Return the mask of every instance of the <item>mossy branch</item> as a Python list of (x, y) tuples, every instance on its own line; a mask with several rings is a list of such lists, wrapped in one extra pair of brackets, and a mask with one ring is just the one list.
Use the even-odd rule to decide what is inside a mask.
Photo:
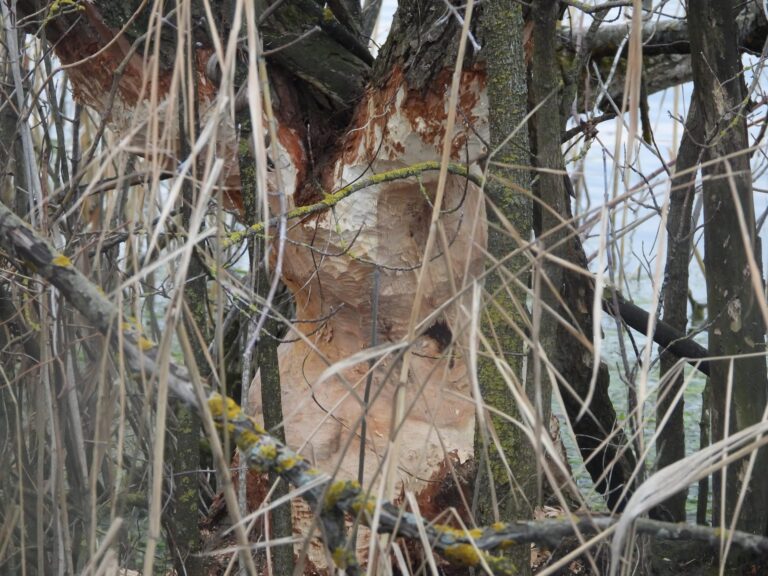
[[(77, 269), (66, 255), (60, 253), (15, 214), (4, 204), (0, 202), (0, 245), (8, 258), (26, 266), (56, 287), (73, 306), (101, 333), (112, 338), (113, 343), (122, 345), (128, 369), (139, 374), (161, 374), (161, 364), (155, 343), (146, 338), (136, 322), (127, 320), (118, 308), (107, 298), (102, 289), (91, 282)], [(170, 389), (177, 398), (199, 411), (200, 407), (186, 369), (171, 361), (168, 376)]]
[[(287, 220), (299, 219), (314, 214), (326, 211), (353, 194), (368, 187), (394, 181), (415, 177), (425, 172), (440, 171), (440, 162), (431, 161), (416, 164), (406, 167), (387, 171), (359, 180), (332, 193), (326, 195), (320, 202), (298, 207), (288, 212), (285, 216)], [(223, 243), (223, 248), (227, 248), (242, 241), (250, 236), (264, 234), (264, 222), (249, 226), (244, 230), (230, 233)], [(483, 177), (470, 172), (466, 165), (451, 163), (448, 166), (448, 172), (464, 177), (481, 187), (484, 181)], [(279, 217), (272, 217), (268, 223), (270, 227), (278, 225)]]
[[(349, 574), (359, 574), (355, 554), (348, 546), (345, 527), (345, 515), (357, 516), (365, 523), (371, 523), (375, 510), (379, 511), (378, 531), (421, 542), (420, 531), (424, 530), (432, 548), (452, 563), (466, 566), (483, 567), (495, 574), (513, 574), (518, 571), (508, 558), (493, 555), (513, 545), (535, 542), (554, 545), (564, 537), (607, 531), (618, 521), (617, 517), (575, 517), (556, 520), (497, 523), (487, 527), (465, 530), (439, 524), (420, 526), (421, 519), (390, 502), (380, 503), (366, 493), (356, 481), (334, 481), (330, 476), (311, 466), (307, 460), (267, 433), (232, 400), (213, 392), (204, 407), (198, 403), (186, 369), (169, 360), (169, 388), (173, 395), (201, 414), (209, 410), (219, 428), (230, 435), (237, 445), (250, 469), (259, 472), (274, 472), (302, 491), (301, 495), (314, 508), (322, 524), (325, 543), (337, 565)], [(118, 308), (63, 255), (59, 253), (6, 206), (0, 202), (0, 242), (7, 257), (18, 266), (26, 266), (54, 285), (75, 308), (97, 329), (111, 338), (114, 345), (121, 345), (129, 368), (135, 372), (161, 373), (156, 345), (142, 336), (135, 323), (126, 322)], [(729, 534), (712, 528), (639, 519), (635, 523), (635, 530), (666, 539), (703, 541), (717, 547), (724, 538), (732, 538), (733, 544), (750, 553), (768, 555), (768, 538), (736, 531)]]

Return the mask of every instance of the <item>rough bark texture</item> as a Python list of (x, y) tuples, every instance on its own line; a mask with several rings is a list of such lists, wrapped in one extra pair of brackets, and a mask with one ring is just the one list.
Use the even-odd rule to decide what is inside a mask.
[[(489, 267), (505, 262), (490, 272), (485, 283), (485, 300), (482, 329), (492, 346), (478, 358), (478, 381), (483, 403), (496, 412), (486, 412), (486, 420), (495, 432), (496, 442), (489, 443), (486, 431), (476, 431), (475, 450), (479, 462), (477, 486), (477, 521), (481, 523), (530, 517), (535, 504), (536, 474), (535, 454), (523, 432), (511, 419), (521, 420), (521, 412), (509, 386), (515, 386), (533, 399), (533, 387), (526, 386), (525, 357), (527, 352), (523, 335), (530, 323), (526, 312), (526, 293), (530, 276), (528, 255), (524, 252), (508, 257), (530, 239), (532, 228), (532, 201), (526, 191), (530, 190), (529, 170), (494, 167), (491, 171), (509, 183), (492, 179), (486, 185), (486, 192), (489, 227), (488, 238)], [(481, 23), (488, 82), (488, 115), (492, 161), (508, 165), (527, 166), (530, 158), (525, 117), (527, 110), (527, 91), (523, 31), (522, 5), (512, 1), (487, 3), (483, 8)], [(529, 551), (523, 546), (511, 554), (523, 575), (530, 570)], [(512, 373), (512, 384), (497, 366), (497, 358), (503, 358)], [(506, 228), (506, 221), (512, 226), (517, 237)]]
[(535, 167), (538, 171), (535, 191), (542, 206), (538, 210), (540, 216), (537, 220), (540, 228), (536, 233), (538, 238), (536, 276), (533, 282), (539, 286), (541, 301), (534, 304), (533, 316), (541, 318), (538, 335), (536, 321), (533, 330), (533, 344), (541, 349), (535, 350), (533, 356), (533, 384), (536, 388), (536, 405), (544, 420), (550, 415), (552, 385), (557, 386), (557, 382), (550, 382), (541, 356), (551, 358), (559, 371), (562, 360), (555, 351), (563, 344), (558, 321), (552, 314), (541, 309), (543, 304), (560, 313), (564, 270), (547, 258), (548, 253), (559, 258), (566, 257), (567, 247), (572, 230), (563, 224), (570, 214), (569, 198), (565, 185), (566, 172), (561, 146), (561, 116), (560, 112), (562, 79), (557, 63), (556, 44), (556, 29), (559, 18), (559, 2), (555, 0), (540, 0), (532, 6), (533, 33), (533, 51), (530, 88), (533, 106), (539, 106), (530, 129)]
[[(261, 383), (262, 415), (265, 428), (279, 440), (285, 443), (284, 421), (278, 354), (278, 334), (282, 332), (276, 311), (272, 309), (255, 346), (255, 366)], [(251, 151), (253, 134), (249, 111), (246, 109), (238, 114), (239, 129), (238, 158), (242, 191), (254, 191), (254, 194), (243, 194), (245, 224), (251, 225), (264, 220), (265, 216), (259, 214), (261, 204), (256, 194), (257, 186), (257, 164)], [(264, 262), (268, 239), (264, 237), (248, 238), (248, 253), (254, 270), (255, 282), (254, 290), (262, 306), (268, 301), (272, 278)], [(291, 504), (285, 504), (269, 513), (269, 539), (293, 538)], [(273, 574), (292, 574), (294, 570), (294, 555), (293, 546), (282, 545), (270, 550)], [(279, 480), (277, 475), (269, 473), (263, 490), (253, 487), (246, 481), (246, 501), (249, 496), (249, 489), (254, 489), (250, 501), (255, 509), (265, 503), (266, 494), (273, 483)], [(271, 500), (275, 501), (288, 495), (289, 487), (285, 481), (280, 481), (271, 493)], [(243, 336), (246, 346), (250, 345), (251, 332), (245, 328)], [(244, 350), (242, 357), (243, 363), (251, 360), (251, 351)], [(243, 366), (242, 373), (244, 379), (252, 373)], [(249, 382), (243, 382), (244, 392), (247, 398)], [(258, 321), (252, 318), (246, 323), (246, 327)], [(265, 311), (260, 306), (258, 316)], [(276, 301), (269, 304), (276, 308)]]
[[(685, 129), (675, 164), (675, 174), (679, 175), (672, 179), (667, 226), (667, 259), (664, 282), (663, 321), (684, 334), (687, 325), (688, 283), (689, 267), (692, 244), (691, 218), (695, 188), (696, 167), (701, 154), (700, 143), (705, 139), (694, 93), (691, 99)], [(685, 457), (684, 401), (673, 402), (684, 381), (682, 371), (676, 375), (670, 372), (679, 359), (668, 351), (661, 354), (661, 376), (668, 375), (660, 389), (656, 411), (658, 426), (671, 410), (668, 420), (656, 443), (658, 468), (662, 468)], [(674, 521), (683, 522), (686, 518), (685, 506), (687, 497), (687, 489), (668, 499), (664, 506), (668, 514)]]
[[(635, 467), (635, 457), (617, 420), (613, 404), (608, 394), (609, 377), (607, 367), (600, 363), (593, 383), (594, 362), (599, 362), (588, 343), (592, 341), (592, 304), (594, 293), (592, 282), (588, 277), (568, 269), (564, 269), (542, 257), (543, 270), (546, 280), (541, 283), (543, 300), (569, 324), (559, 321), (550, 313), (543, 312), (541, 329), (542, 343), (547, 355), (559, 375), (558, 385), (585, 464), (598, 489), (604, 496), (611, 509), (620, 511), (631, 491), (627, 483)], [(555, 34), (558, 12), (557, 3), (543, 2), (532, 9), (533, 27), (532, 94), (531, 107), (540, 106), (535, 116), (531, 131), (534, 141), (536, 167), (540, 170), (536, 190), (542, 205), (536, 220), (540, 248), (584, 269), (588, 269), (583, 247), (578, 233), (566, 224), (572, 220), (570, 201), (566, 189), (567, 177), (560, 145), (564, 123), (563, 110), (567, 111), (569, 102), (561, 92), (562, 87), (555, 42)], [(591, 383), (595, 388), (588, 411), (580, 418), (582, 403), (588, 396)]]
[[(756, 299), (764, 296), (756, 293), (747, 255), (752, 251), (758, 266), (761, 261), (759, 245), (756, 241), (750, 169), (744, 105), (746, 96), (743, 85), (735, 22), (735, 5), (727, 0), (703, 0), (691, 4), (688, 11), (692, 50), (695, 90), (704, 125), (706, 144), (703, 160), (711, 162), (703, 168), (704, 184), (705, 257), (709, 315), (709, 350), (714, 355), (734, 355), (734, 361), (713, 362), (711, 366), (713, 441), (761, 420), (768, 396), (765, 357), (739, 358), (739, 355), (763, 351), (765, 327)], [(758, 453), (752, 480), (744, 483), (747, 459), (731, 464), (725, 474), (716, 474), (713, 494), (715, 522), (730, 522), (734, 514), (740, 488), (746, 488), (749, 505), (742, 509), (737, 522), (738, 528), (755, 533), (764, 533), (768, 519), (768, 453), (764, 450)], [(747, 237), (740, 232), (737, 203), (743, 212)], [(725, 508), (720, 507), (721, 490), (725, 490)]]
[[(175, 406), (176, 419), (167, 436), (167, 458), (177, 480), (169, 485), (174, 496), (170, 507), (164, 514), (163, 523), (170, 536), (171, 548), (176, 570), (189, 576), (202, 576), (204, 563), (199, 553), (201, 549), (201, 537), (199, 527), (200, 506), (198, 472), (201, 468), (201, 463), (199, 442), (201, 427), (198, 415), (187, 406)], [(184, 319), (189, 334), (201, 333), (205, 342), (209, 341), (210, 326), (208, 309), (207, 278), (204, 266), (198, 254), (193, 254), (189, 266), (189, 279), (184, 288), (184, 296), (189, 312)], [(181, 156), (186, 157), (197, 134), (197, 110), (196, 101), (188, 101), (184, 98), (179, 98), (179, 139)], [(189, 231), (192, 213), (198, 197), (189, 179), (183, 186), (182, 227)], [(191, 344), (197, 366), (206, 378), (211, 370), (205, 356), (204, 345), (198, 338), (193, 338)]]
[[(295, 0), (282, 3), (271, 17), (266, 19), (262, 28), (265, 50), (274, 51), (274, 61), (311, 85), (328, 100), (329, 107), (347, 109), (355, 103), (365, 88), (369, 76), (372, 59), (365, 44), (336, 19), (327, 17), (320, 3), (310, 0)], [(310, 42), (295, 42), (316, 26), (322, 33), (313, 33)]]

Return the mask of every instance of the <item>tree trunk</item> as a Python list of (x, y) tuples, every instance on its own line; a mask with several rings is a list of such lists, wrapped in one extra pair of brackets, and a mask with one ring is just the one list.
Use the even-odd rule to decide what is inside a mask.
[[(266, 257), (269, 240), (264, 238), (248, 238), (248, 250), (254, 282), (254, 291), (259, 298), (257, 311), (244, 323), (243, 338), (242, 371), (243, 379), (241, 391), (246, 398), (251, 394), (249, 390), (250, 366), (244, 365), (251, 360), (253, 351), (246, 348), (253, 345), (250, 327), (255, 327), (261, 314), (268, 313), (267, 319), (255, 345), (255, 366), (261, 386), (262, 414), (265, 429), (285, 443), (285, 434), (283, 426), (284, 415), (282, 403), (278, 353), (279, 335), (282, 331), (277, 302), (269, 302), (270, 308), (266, 310), (273, 274), (268, 273)], [(238, 155), (242, 191), (254, 191), (254, 194), (244, 194), (244, 215), (246, 224), (250, 226), (269, 217), (260, 213), (261, 204), (256, 193), (258, 187), (257, 178), (258, 164), (252, 152), (253, 133), (249, 109), (238, 113), (239, 134)], [(293, 538), (292, 511), (289, 503), (272, 511), (269, 515), (269, 538), (274, 539)], [(270, 551), (274, 574), (294, 574), (294, 551), (292, 545), (281, 545)], [(290, 487), (275, 474), (269, 474), (266, 479), (268, 486), (264, 487), (265, 493), (275, 482), (279, 482), (271, 492), (272, 502), (288, 496)], [(242, 493), (248, 497), (248, 481)], [(257, 501), (254, 507), (263, 504)]]
[[(539, 204), (536, 208), (536, 232), (542, 272), (542, 302), (559, 315), (543, 311), (541, 323), (541, 346), (555, 372), (560, 393), (583, 460), (596, 487), (612, 510), (621, 511), (632, 490), (628, 483), (637, 463), (622, 428), (618, 425), (615, 409), (608, 393), (609, 377), (607, 366), (596, 356), (590, 344), (593, 340), (593, 311), (594, 285), (588, 275), (561, 266), (544, 255), (545, 251), (587, 272), (588, 265), (579, 234), (571, 225), (573, 217), (567, 188), (570, 184), (561, 148), (564, 113), (575, 94), (568, 91), (563, 94), (555, 39), (559, 8), (556, 3), (540, 2), (531, 11), (533, 22), (533, 51), (530, 107), (537, 110), (531, 128), (535, 164), (538, 171), (536, 190)], [(583, 403), (592, 397), (585, 411)]]
[[(530, 268), (527, 252), (520, 249), (530, 240), (532, 228), (532, 205), (530, 197), (530, 172), (506, 166), (527, 166), (530, 157), (525, 120), (527, 109), (527, 91), (523, 31), (522, 5), (510, 0), (490, 3), (483, 7), (481, 25), (487, 69), (488, 119), (490, 129), (491, 161), (502, 165), (492, 169), (497, 178), (487, 181), (485, 192), (488, 203), (488, 248), (490, 272), (484, 284), (488, 299), (484, 306), (482, 329), (492, 348), (484, 351), (479, 358), (477, 375), (482, 403), (492, 409), (486, 412), (485, 420), (494, 433), (495, 441), (489, 443), (487, 430), (475, 431), (474, 453), (478, 455), (477, 504), (476, 518), (479, 524), (531, 517), (536, 495), (536, 456), (523, 432), (513, 421), (523, 421), (522, 412), (510, 388), (517, 387), (522, 398), (528, 393), (534, 401), (533, 388), (526, 383), (526, 347), (524, 334), (530, 324), (526, 306), (527, 293), (530, 282)], [(526, 545), (513, 552), (513, 561), (522, 574), (530, 573), (530, 553)], [(498, 367), (499, 357), (509, 368), (511, 377)], [(547, 408), (541, 422), (549, 423)]]
[[(711, 354), (733, 356), (732, 360), (713, 362), (711, 367), (713, 442), (761, 420), (768, 397), (768, 381), (764, 355), (742, 358), (741, 355), (763, 351), (765, 326), (758, 302), (763, 297), (759, 245), (756, 238), (745, 115), (745, 93), (736, 41), (735, 5), (727, 0), (704, 0), (690, 3), (688, 11), (696, 98), (702, 116), (707, 145), (703, 156), (705, 244), (709, 322), (709, 349)], [(741, 508), (736, 528), (759, 534), (764, 533), (768, 522), (768, 452), (758, 451), (752, 478), (746, 483), (747, 459), (731, 464), (726, 471), (715, 476), (713, 497), (716, 525), (724, 521), (727, 527), (736, 513), (740, 490), (746, 489), (749, 504)], [(740, 218), (742, 214), (746, 237), (741, 231)], [(750, 267), (750, 256), (757, 263), (755, 268)], [(724, 508), (720, 503), (724, 491)]]
[[(699, 143), (703, 142), (704, 133), (694, 94), (691, 99), (682, 139), (675, 164), (675, 176), (671, 183), (670, 203), (667, 224), (668, 239), (663, 301), (664, 307), (663, 321), (684, 333), (687, 325), (688, 290), (688, 274), (692, 244), (691, 218), (695, 188), (696, 169), (701, 153)], [(685, 457), (684, 402), (682, 397), (675, 403), (675, 398), (684, 382), (682, 370), (676, 374), (671, 373), (679, 359), (669, 352), (661, 352), (661, 367), (662, 383), (659, 390), (659, 398), (656, 409), (658, 437), (656, 443), (658, 469), (662, 468)], [(667, 514), (673, 521), (682, 522), (686, 519), (685, 505), (687, 498), (687, 489), (671, 497), (664, 505)], [(663, 429), (659, 429), (663, 419), (669, 417)]]
[[(288, 445), (296, 446), (319, 467), (347, 478), (358, 478), (361, 420), (365, 409), (367, 425), (363, 477), (366, 486), (376, 486), (392, 429), (400, 358), (396, 355), (384, 356), (372, 372), (370, 402), (362, 405), (369, 366), (366, 359), (322, 377), (329, 365), (343, 361), (367, 346), (374, 328), (381, 344), (395, 343), (406, 337), (421, 266), (427, 266), (425, 295), (417, 322), (435, 315), (418, 329), (406, 385), (405, 419), (399, 431), (397, 488), (421, 492), (446, 457), (441, 442), (462, 461), (471, 456), (475, 406), (466, 400), (470, 392), (463, 346), (461, 296), (436, 315), (436, 310), (454, 298), (453, 288), (469, 284), (482, 270), (480, 251), (485, 244), (484, 208), (479, 188), (463, 176), (449, 174), (440, 222), (450, 242), (425, 261), (424, 251), (438, 176), (433, 172), (366, 188), (329, 211), (306, 219), (290, 228), (283, 277), (296, 301), (296, 329), (305, 335), (279, 347), (280, 373)], [(434, 22), (444, 14), (444, 6), (435, 2), (402, 3), (389, 40), (382, 49), (371, 84), (356, 107), (351, 124), (320, 157), (322, 164), (314, 168), (320, 182), (308, 182), (288, 197), (289, 207), (313, 201), (319, 185), (328, 192), (374, 174), (439, 158), (447, 115), (445, 92), (450, 84), (458, 37), (455, 19), (435, 28)], [(462, 74), (459, 118), (468, 118), (448, 136), (453, 144), (452, 160), (473, 163), (486, 150), (474, 130), (487, 135), (483, 73), (469, 62)], [(310, 172), (310, 159), (319, 157), (318, 151), (308, 149), (306, 140), (298, 143), (303, 151), (295, 165), (297, 175)], [(251, 389), (251, 410), (260, 414), (260, 380)], [(376, 268), (379, 272), (378, 309), (374, 318), (371, 296)], [(296, 511), (303, 534), (312, 519), (305, 507)], [(325, 563), (322, 549), (313, 545), (309, 558), (316, 566)], [(368, 538), (364, 532), (357, 546), (366, 547)]]

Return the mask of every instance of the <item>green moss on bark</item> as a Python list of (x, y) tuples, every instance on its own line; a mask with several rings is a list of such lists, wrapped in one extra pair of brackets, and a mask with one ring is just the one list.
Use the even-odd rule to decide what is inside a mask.
[[(523, 49), (522, 5), (511, 0), (484, 4), (481, 25), (487, 64), (490, 133), (492, 149), (498, 147), (517, 129), (516, 135), (503, 145), (493, 159), (503, 164), (524, 166), (529, 163), (529, 147), (524, 119), (527, 112), (527, 88)], [(523, 380), (523, 361), (526, 351), (522, 335), (528, 322), (525, 310), (528, 260), (524, 253), (520, 253), (488, 276), (485, 288), (489, 298), (485, 306), (482, 331), (494, 345), (494, 351), (480, 357), (478, 368), (479, 386), (485, 405), (514, 419), (519, 419), (519, 412), (506, 379), (498, 369), (492, 356), (503, 357), (519, 380)], [(510, 478), (502, 458), (495, 454), (496, 446), (483, 446), (483, 434), (476, 433), (475, 454), (484, 454), (488, 450), (488, 467), (498, 500), (498, 514), (502, 521), (530, 517), (531, 479), (535, 478), (535, 461), (522, 431), (507, 419), (492, 415), (491, 421), (502, 451), (515, 479)], [(519, 247), (516, 240), (504, 230), (494, 210), (498, 211), (514, 226), (521, 240), (527, 241), (532, 231), (532, 205), (529, 197), (517, 190), (529, 190), (530, 176), (527, 170), (502, 169), (497, 174), (501, 179), (490, 179), (485, 187), (489, 218), (488, 251), (493, 261), (505, 259)], [(481, 465), (478, 489), (477, 522), (486, 523), (496, 520), (491, 494)], [(528, 549), (522, 547), (509, 553), (523, 574), (529, 570)], [(510, 278), (516, 274), (518, 283)], [(512, 186), (503, 185), (507, 180)]]

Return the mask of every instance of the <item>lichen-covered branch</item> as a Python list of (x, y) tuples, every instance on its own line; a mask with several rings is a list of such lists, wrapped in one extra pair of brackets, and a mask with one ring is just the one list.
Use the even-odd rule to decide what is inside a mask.
[[(160, 374), (160, 368), (156, 345), (143, 334), (136, 323), (125, 321), (121, 313), (102, 291), (81, 273), (67, 256), (57, 251), (16, 215), (4, 204), (0, 202), (0, 244), (5, 252), (5, 256), (27, 266), (56, 287), (74, 307), (98, 330), (121, 344), (128, 367), (136, 373)], [(168, 376), (170, 389), (176, 397), (188, 405), (199, 410), (199, 406), (186, 369), (171, 361)]]
[[(439, 171), (441, 162), (429, 161), (411, 165), (407, 167), (384, 172), (362, 179), (342, 188), (335, 192), (325, 195), (324, 199), (315, 203), (295, 208), (285, 215), (286, 220), (293, 220), (326, 211), (353, 194), (368, 187), (385, 183), (417, 176), (425, 172)], [(264, 230), (264, 223), (260, 222), (252, 225), (244, 230), (231, 233), (223, 243), (223, 248), (227, 248), (242, 241), (249, 236), (261, 234)], [(470, 181), (480, 186), (485, 180), (480, 176), (471, 172), (465, 165), (450, 163), (447, 172), (465, 177)], [(274, 226), (279, 222), (280, 216), (275, 216), (269, 220), (269, 226)]]
[[(208, 402), (216, 424), (228, 433), (236, 443), (249, 467), (256, 472), (276, 472), (296, 487), (312, 486), (301, 494), (320, 515), (326, 531), (327, 544), (338, 567), (354, 571), (356, 561), (344, 546), (343, 519), (346, 514), (360, 518), (363, 523), (369, 524), (378, 506), (379, 510), (378, 531), (416, 540), (420, 538), (417, 516), (401, 510), (391, 502), (379, 503), (364, 490), (357, 481), (333, 481), (331, 477), (312, 466), (308, 461), (268, 434), (231, 399), (213, 393)], [(535, 542), (544, 545), (555, 546), (564, 538), (582, 534), (608, 533), (619, 518), (612, 516), (580, 516), (555, 520), (499, 522), (487, 527), (464, 530), (441, 524), (432, 524), (422, 527), (433, 550), (452, 562), (464, 566), (485, 566), (495, 574), (512, 574), (518, 572), (508, 558), (492, 555), (515, 545)], [(727, 533), (707, 527), (676, 524), (639, 518), (634, 525), (638, 532), (669, 540), (698, 540), (718, 547), (722, 539), (730, 538), (744, 551), (755, 554), (768, 554), (768, 538), (740, 532)]]

